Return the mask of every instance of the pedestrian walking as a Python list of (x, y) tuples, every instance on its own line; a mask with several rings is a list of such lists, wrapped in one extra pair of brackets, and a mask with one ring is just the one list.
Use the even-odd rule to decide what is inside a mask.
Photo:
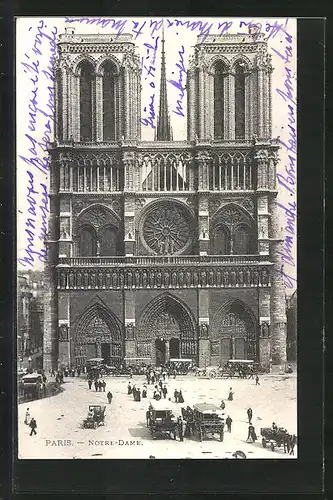
[(224, 400), (221, 400), (220, 408), (223, 410), (225, 409), (225, 404)]
[(88, 379), (88, 383), (89, 391), (91, 389), (92, 385), (92, 380), (90, 379)]
[(248, 420), (249, 424), (253, 424), (252, 423), (253, 412), (251, 406), (250, 408), (248, 408), (247, 412)]
[(131, 383), (132, 382), (129, 382), (127, 387), (128, 393), (128, 395), (131, 395), (133, 390)]
[(29, 426), (31, 429), (30, 436), (35, 435), (37, 434), (36, 430), (37, 426), (36, 420), (32, 416)]
[(180, 390), (178, 396), (178, 402), (180, 403), (184, 403), (184, 398), (182, 392), (182, 390)]
[(246, 441), (252, 443), (254, 443), (257, 439), (256, 432), (255, 434), (255, 429), (253, 425), (249, 425), (248, 432), (248, 436)]
[(103, 378), (102, 383), (103, 392), (105, 392), (106, 387), (106, 383), (104, 379)]
[(111, 404), (113, 396), (111, 392), (109, 391), (108, 390), (107, 397), (108, 403)]
[(97, 380), (94, 381), (95, 390), (97, 393), (98, 388), (98, 384)]
[(175, 389), (174, 394), (175, 402), (178, 403), (179, 393), (177, 389)]
[(25, 424), (28, 425), (30, 424), (30, 413), (29, 408), (27, 408), (24, 421)]
[(258, 374), (257, 376), (256, 374), (255, 380), (256, 384), (254, 385), (260, 385), (259, 378)]
[(101, 380), (100, 382), (99, 380), (98, 385), (99, 392), (102, 392), (103, 384)]
[(147, 398), (147, 385), (145, 384), (143, 385), (142, 394), (142, 398)]
[(228, 415), (226, 419), (227, 430), (230, 434), (231, 432), (232, 421), (233, 421), (229, 415)]
[(164, 399), (166, 399), (167, 391), (168, 393), (167, 388), (165, 384), (164, 385), (162, 389), (162, 391)]
[(182, 417), (178, 417), (177, 422), (177, 427), (179, 438), (179, 439), (182, 443), (184, 440), (184, 423), (182, 419)]
[(136, 391), (136, 396), (135, 401), (140, 402), (141, 400), (141, 391), (139, 387)]
[(228, 399), (229, 401), (233, 401), (234, 392), (233, 391), (231, 387), (229, 390)]
[(81, 370), (79, 366), (77, 369), (77, 376), (79, 377), (81, 373)]
[(149, 427), (150, 421), (150, 412), (148, 409), (146, 412), (146, 423), (147, 427)]

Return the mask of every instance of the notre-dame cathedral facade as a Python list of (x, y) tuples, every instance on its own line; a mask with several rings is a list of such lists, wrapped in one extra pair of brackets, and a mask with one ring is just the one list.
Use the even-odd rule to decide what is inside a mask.
[(173, 141), (170, 131), (165, 70), (166, 59), (162, 43), (160, 90), (156, 141), (141, 141), (141, 64), (131, 35), (79, 34), (68, 28), (66, 33), (59, 36), (55, 91), (56, 101), (55, 140), (50, 149), (50, 215), (47, 241), (48, 257), (45, 274), (44, 367), (84, 364), (88, 358), (102, 357), (108, 365), (117, 365), (127, 358), (144, 358), (147, 362), (161, 364), (172, 358), (191, 358), (200, 366), (224, 364), (228, 359), (253, 359), (261, 363), (283, 364), (286, 360), (286, 325), (284, 283), (278, 271), (281, 244), (276, 204), (276, 171), (278, 144), (272, 140), (271, 77), (272, 67), (266, 43), (260, 35), (209, 35), (194, 47), (187, 73), (187, 141)]

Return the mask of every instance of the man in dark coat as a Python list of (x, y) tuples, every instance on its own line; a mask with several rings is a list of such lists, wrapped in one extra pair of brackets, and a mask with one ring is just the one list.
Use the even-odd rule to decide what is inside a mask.
[(247, 442), (249, 442), (254, 443), (257, 439), (256, 432), (255, 434), (255, 429), (253, 425), (249, 425), (248, 432)]
[(90, 379), (88, 379), (88, 386), (90, 390), (92, 386), (92, 380)]
[(255, 378), (256, 384), (256, 385), (260, 385), (259, 378), (259, 377), (257, 374)]
[(165, 399), (168, 391), (167, 392), (167, 388), (165, 384), (162, 389), (162, 391), (164, 399)]
[(109, 391), (107, 394), (108, 403), (111, 404), (113, 396), (111, 392)]
[(226, 423), (227, 429), (229, 433), (231, 432), (232, 420), (230, 416), (228, 414), (228, 417), (226, 419)]
[(30, 422), (29, 426), (31, 429), (30, 435), (31, 437), (34, 433), (36, 436), (37, 432), (36, 431), (37, 425), (36, 421), (33, 416)]
[(175, 389), (174, 394), (175, 402), (178, 403), (178, 401), (179, 393), (177, 389)]
[(228, 399), (229, 401), (233, 401), (234, 391), (233, 393), (232, 388), (229, 389)]
[(252, 422), (252, 420), (253, 412), (251, 406), (249, 409), (248, 407), (247, 413), (249, 424), (253, 423)]
[(128, 384), (127, 391), (128, 389), (128, 395), (131, 395), (133, 390), (131, 383), (130, 381)]
[(177, 422), (177, 427), (179, 438), (181, 442), (184, 441), (184, 434), (183, 421), (181, 417), (178, 417)]
[(98, 388), (98, 384), (97, 380), (94, 381), (95, 390), (97, 393)]
[(178, 396), (178, 402), (180, 403), (184, 403), (184, 400), (183, 395), (181, 390), (180, 389)]

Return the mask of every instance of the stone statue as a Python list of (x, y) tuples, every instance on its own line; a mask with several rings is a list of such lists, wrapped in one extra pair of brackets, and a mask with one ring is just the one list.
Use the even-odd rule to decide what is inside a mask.
[(216, 284), (219, 288), (221, 285), (221, 278), (222, 278), (220, 269), (217, 269), (216, 276)]
[(68, 341), (68, 326), (66, 325), (63, 325), (59, 326), (59, 341)]
[(121, 271), (119, 274), (119, 284), (120, 288), (124, 288), (124, 275)]
[(229, 284), (229, 275), (228, 271), (224, 271), (223, 276), (224, 286), (228, 286)]
[(109, 272), (107, 272), (106, 275), (106, 280), (105, 278), (106, 284), (106, 288), (110, 288), (111, 282), (111, 277)]
[(269, 326), (267, 322), (263, 322), (265, 323), (262, 323), (261, 328), (261, 337), (264, 338), (268, 338), (269, 336)]
[(112, 277), (112, 286), (113, 288), (117, 288), (118, 283), (117, 274), (116, 272), (113, 272)]
[(188, 271), (186, 271), (186, 286), (189, 287), (191, 286), (191, 273)]
[(130, 271), (128, 271), (127, 276), (127, 284), (128, 288), (132, 288), (133, 284), (133, 279), (132, 272)]
[(82, 285), (82, 276), (80, 270), (77, 274), (77, 286), (79, 289)]
[(74, 282), (74, 275), (71, 271), (71, 273), (69, 273), (69, 286), (70, 288), (74, 288), (75, 283)]
[(169, 273), (166, 271), (164, 274), (164, 284), (165, 288), (168, 288), (169, 286)]
[(254, 286), (257, 286), (258, 284), (259, 276), (258, 271), (255, 270), (253, 273), (253, 282)]
[(231, 285), (234, 286), (236, 286), (236, 274), (234, 270), (232, 270), (230, 274), (231, 281)]
[(145, 270), (142, 275), (142, 284), (143, 288), (146, 288), (147, 286), (147, 274)]
[(198, 285), (199, 280), (197, 271), (194, 271), (193, 274), (193, 283), (194, 287), (197, 287)]
[(200, 337), (204, 339), (204, 338), (208, 338), (208, 331), (209, 327), (208, 323), (201, 323), (200, 328)]
[(206, 272), (204, 271), (202, 271), (200, 275), (201, 279), (201, 285), (202, 287), (206, 287), (207, 283), (207, 279)]
[(183, 287), (184, 282), (183, 281), (183, 273), (184, 272), (180, 271), (178, 277), (179, 283), (179, 287)]
[(251, 273), (249, 269), (246, 269), (245, 274), (245, 282), (248, 287), (250, 284), (251, 277)]
[(210, 270), (209, 273), (209, 284), (210, 286), (214, 286), (214, 274), (213, 270)]
[(161, 287), (162, 281), (162, 276), (160, 271), (159, 270), (156, 274), (156, 285), (157, 287)]
[(103, 278), (103, 274), (101, 271), (98, 275), (98, 284), (99, 288), (102, 288), (104, 284), (103, 281), (104, 281)]
[(90, 283), (92, 288), (95, 288), (96, 286), (96, 277), (95, 273), (92, 273), (90, 276)]
[(134, 324), (132, 323), (130, 323), (126, 325), (126, 339), (134, 339)]
[(140, 274), (138, 270), (135, 273), (135, 285), (137, 288), (140, 287)]
[(155, 284), (155, 278), (154, 273), (152, 270), (149, 275), (149, 279), (150, 287), (153, 288)]
[(263, 285), (267, 285), (268, 283), (268, 276), (266, 271), (264, 269), (261, 273), (261, 284)]
[(87, 271), (84, 274), (84, 287), (87, 288), (88, 288), (89, 284), (89, 275)]
[(177, 286), (177, 274), (174, 270), (174, 272), (172, 272), (171, 279), (172, 286), (175, 287)]
[(239, 285), (242, 286), (243, 286), (244, 282), (243, 271), (241, 270), (240, 269), (238, 273), (238, 277)]

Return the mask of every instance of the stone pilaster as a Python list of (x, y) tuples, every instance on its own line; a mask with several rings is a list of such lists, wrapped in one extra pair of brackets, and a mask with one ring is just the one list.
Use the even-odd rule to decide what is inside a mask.
[(124, 322), (125, 326), (124, 330), (125, 336), (125, 353), (126, 357), (137, 357), (136, 348), (135, 322), (135, 296), (134, 291), (130, 290), (124, 290)]
[(228, 134), (226, 138), (230, 140), (235, 140), (235, 75), (233, 72), (229, 72), (227, 77), (228, 97), (229, 106), (228, 107), (228, 116), (226, 117), (228, 125)]
[(204, 85), (204, 72), (203, 68), (199, 68), (199, 90), (198, 88), (199, 94), (199, 119), (198, 117), (199, 125), (199, 139), (204, 139), (204, 128), (205, 106)]
[(103, 141), (104, 137), (103, 136), (103, 78), (102, 74), (98, 73), (96, 75), (96, 139), (98, 142)]
[(271, 228), (273, 236), (270, 241), (271, 247), (271, 259), (273, 266), (271, 277), (271, 357), (273, 365), (283, 365), (287, 361), (286, 350), (286, 311), (285, 290), (284, 279), (281, 270), (282, 263), (280, 254), (283, 250), (283, 240), (280, 234), (280, 230), (277, 209), (275, 199), (272, 199), (270, 208), (271, 214)]
[(190, 68), (187, 74), (187, 133), (187, 137), (188, 141), (194, 141), (196, 132), (195, 115), (196, 106), (195, 103), (195, 73), (193, 68)]

